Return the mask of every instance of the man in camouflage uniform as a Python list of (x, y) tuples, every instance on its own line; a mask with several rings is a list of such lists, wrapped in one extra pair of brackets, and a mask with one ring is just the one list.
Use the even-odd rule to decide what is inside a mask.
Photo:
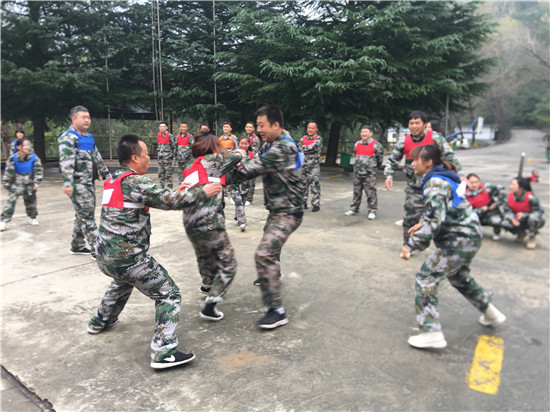
[[(250, 146), (249, 150), (255, 155), (260, 151), (261, 143), (260, 138), (254, 133), (255, 129), (255, 126), (253, 122), (247, 122), (245, 126), (245, 133), (240, 137), (247, 137), (249, 141)], [(255, 190), (255, 179), (251, 179), (249, 182), (249, 188), (246, 201), (245, 206), (247, 206), (253, 203), (253, 199)]]
[[(99, 151), (91, 134), (87, 132), (91, 122), (89, 110), (82, 106), (76, 106), (71, 109), (70, 114), (72, 125), (69, 129), (61, 133), (58, 138), (59, 156), (59, 164), (63, 179), (64, 192), (71, 200), (75, 209), (75, 217), (71, 247), (71, 254), (94, 254), (94, 244), (97, 233), (97, 229), (95, 221), (95, 205), (96, 201), (94, 181), (98, 179), (98, 173), (105, 179), (110, 176), (109, 170), (105, 165)], [(90, 249), (86, 248), (85, 240), (89, 243)]]
[(410, 153), (414, 147), (422, 146), (430, 144), (434, 144), (438, 146), (443, 154), (443, 159), (455, 164), (460, 171), (462, 167), (455, 157), (454, 153), (444, 137), (434, 131), (426, 131), (425, 127), (427, 120), (426, 114), (420, 111), (414, 111), (409, 116), (409, 123), (410, 135), (406, 136), (405, 141), (401, 141), (397, 143), (387, 161), (384, 173), (386, 177), (385, 183), (385, 187), (388, 191), (393, 185), (393, 174), (404, 155), (405, 157), (405, 166), (404, 171), (406, 176), (407, 182), (405, 193), (403, 224), (403, 230), (404, 244), (406, 244), (409, 237), (408, 230), (419, 221), (422, 214), (424, 204), (420, 190), (421, 177), (414, 174), (412, 167), (412, 157), (410, 157)]
[(188, 124), (185, 122), (180, 122), (180, 133), (176, 136), (177, 148), (177, 158), (179, 173), (179, 181), (183, 180), (182, 174), (184, 170), (191, 161), (192, 158), (191, 147), (193, 143), (193, 136), (188, 131)]
[(257, 109), (257, 129), (264, 143), (263, 150), (252, 159), (243, 158), (241, 162), (242, 168), (237, 171), (236, 175), (250, 179), (262, 174), (263, 181), (264, 202), (269, 212), (264, 228), (264, 233), (255, 254), (256, 267), (263, 297), (263, 304), (269, 308), (267, 314), (259, 322), (260, 327), (270, 329), (286, 324), (288, 320), (282, 302), (280, 288), (280, 256), (282, 248), (287, 239), (301, 224), (303, 216), (303, 194), (304, 186), (301, 176), (298, 147), (293, 140), (285, 135), (283, 128), (283, 114), (277, 106), (269, 104)]
[(430, 254), (416, 275), (415, 294), (416, 319), (419, 325), (420, 334), (410, 337), (408, 343), (416, 348), (444, 348), (446, 344), (439, 319), (437, 291), (439, 283), (447, 277), (450, 283), (473, 305), (483, 314), (478, 321), (485, 326), (501, 324), (506, 318), (490, 303), (492, 294), (479, 285), (470, 274), (470, 263), (481, 246), (482, 240), (482, 232), (478, 217), (464, 196), (466, 183), (462, 182), (457, 174), (442, 167), (441, 153), (435, 145), (428, 145), (416, 150), (428, 152), (424, 158), (422, 153), (411, 163), (416, 175), (422, 177), (421, 186), (425, 209), (420, 221), (410, 229), (410, 236), (401, 251), (401, 258), (408, 259), (412, 250), (426, 250), (433, 239), (436, 250)]
[(355, 145), (354, 177), (353, 186), (353, 199), (349, 211), (344, 214), (350, 216), (357, 214), (360, 208), (362, 193), (364, 191), (367, 197), (367, 202), (369, 210), (368, 219), (375, 219), (377, 211), (376, 168), (381, 168), (383, 162), (384, 150), (382, 145), (372, 138), (373, 134), (373, 127), (368, 125), (363, 125), (361, 129), (361, 139)]
[(1, 217), (0, 230), (5, 230), (7, 224), (13, 215), (17, 198), (23, 196), (27, 216), (31, 219), (31, 225), (38, 225), (37, 216), (37, 205), (36, 192), (43, 177), (43, 170), (40, 159), (31, 150), (30, 141), (22, 137), (17, 140), (18, 151), (7, 159), (5, 171), (2, 180), (2, 184), (8, 192), (8, 198)]
[(220, 143), (222, 147), (231, 152), (238, 149), (238, 140), (235, 135), (231, 133), (232, 129), (232, 122), (227, 121), (222, 124), (223, 134), (219, 138)]
[(157, 148), (158, 170), (158, 176), (161, 188), (167, 187), (168, 188), (172, 188), (172, 178), (173, 168), (176, 158), (176, 142), (173, 135), (168, 132), (168, 124), (163, 121), (158, 124), (159, 131), (157, 138)]
[(192, 360), (195, 355), (183, 353), (177, 350), (178, 341), (175, 332), (179, 316), (181, 297), (180, 291), (165, 269), (148, 253), (151, 230), (149, 207), (167, 210), (183, 209), (217, 194), (221, 191), (221, 185), (216, 183), (207, 185), (191, 193), (183, 191), (184, 185), (179, 186), (178, 191), (158, 188), (149, 177), (144, 176), (150, 165), (150, 160), (146, 145), (138, 135), (124, 135), (117, 144), (117, 153), (121, 166), (105, 184), (97, 248), (97, 265), (103, 273), (113, 279), (94, 315), (89, 322), (87, 331), (91, 334), (97, 334), (115, 325), (134, 288), (155, 301), (156, 315), (156, 328), (151, 344), (151, 368), (160, 369), (172, 367)]
[(318, 128), (316, 121), (310, 121), (307, 125), (307, 134), (303, 136), (300, 142), (301, 149), (304, 154), (304, 164), (302, 168), (302, 178), (305, 185), (304, 198), (303, 200), (304, 206), (307, 210), (307, 201), (309, 192), (311, 187), (311, 192), (312, 198), (311, 202), (312, 206), (312, 212), (318, 212), (320, 209), (320, 197), (321, 193), (320, 178), (320, 157), (322, 146), (322, 138), (317, 134)]

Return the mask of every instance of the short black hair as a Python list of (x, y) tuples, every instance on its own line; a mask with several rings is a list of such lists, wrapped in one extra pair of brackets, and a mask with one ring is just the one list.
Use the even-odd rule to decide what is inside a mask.
[(79, 105), (72, 107), (70, 110), (70, 117), (71, 119), (75, 116), (77, 112), (88, 112), (89, 114), (89, 110), (85, 107), (80, 105)]
[(272, 125), (276, 122), (278, 122), (280, 127), (284, 129), (284, 121), (283, 114), (280, 108), (273, 104), (266, 104), (258, 109), (255, 113), (256, 117), (264, 115), (267, 117), (268, 122)]
[(251, 121), (247, 121), (245, 124), (245, 126), (249, 124), (250, 124), (254, 127), (255, 127), (255, 123)]
[(369, 129), (373, 134), (374, 132), (373, 126), (366, 124), (365, 124), (361, 126), (361, 129)]
[(514, 180), (516, 180), (518, 184), (518, 186), (524, 190), (525, 191), (532, 191), (532, 189), (530, 183), (530, 179), (519, 176), (518, 176), (513, 179)]
[(420, 118), (424, 124), (427, 123), (427, 116), (424, 112), (420, 111), (413, 111), (413, 112), (409, 114), (408, 119), (409, 122), (411, 119), (415, 119)]
[(312, 120), (308, 120), (306, 124), (307, 125), (311, 124), (309, 123), (313, 123), (317, 126), (315, 127), (318, 127), (318, 124), (316, 120), (310, 119)]
[(17, 133), (23, 133), (21, 134), (25, 135), (25, 133), (23, 129), (19, 128), (18, 127), (15, 131), (15, 132), (14, 136), (17, 137)]
[(117, 144), (117, 156), (120, 164), (124, 165), (130, 161), (132, 155), (140, 155), (142, 149), (139, 142), (144, 140), (140, 136), (133, 134), (122, 135)]
[(158, 124), (159, 127), (161, 124), (165, 124), (167, 127), (168, 125), (169, 124), (165, 121), (160, 121)]
[(183, 124), (184, 124), (188, 125), (189, 124), (185, 121), (180, 121), (180, 125)]
[(222, 127), (224, 125), (228, 125), (232, 127), (232, 123), (229, 121), (224, 121)]
[(480, 179), (478, 175), (474, 173), (471, 173), (469, 174), (465, 177), (469, 180), (472, 177), (474, 177), (478, 179), (479, 181)]
[(24, 141), (29, 141), (30, 143), (30, 139), (26, 138), (27, 137), (23, 137), (16, 140), (16, 147), (18, 148), (22, 145)]

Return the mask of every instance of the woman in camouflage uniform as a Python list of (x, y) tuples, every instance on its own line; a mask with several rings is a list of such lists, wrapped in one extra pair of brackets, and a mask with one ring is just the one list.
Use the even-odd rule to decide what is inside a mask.
[(2, 232), (13, 215), (18, 196), (23, 196), (27, 215), (31, 220), (31, 225), (38, 225), (37, 216), (37, 203), (36, 192), (43, 177), (43, 168), (40, 160), (35, 154), (31, 152), (31, 145), (29, 140), (23, 137), (16, 140), (17, 152), (7, 159), (5, 171), (2, 180), (3, 187), (9, 192), (8, 198), (1, 216), (0, 229)]
[[(235, 275), (237, 265), (234, 250), (230, 242), (225, 229), (224, 202), (221, 192), (219, 195), (198, 203), (192, 207), (185, 210), (183, 216), (183, 221), (186, 232), (195, 250), (200, 273), (202, 280), (201, 292), (207, 295), (204, 308), (200, 312), (200, 317), (213, 321), (220, 321), (224, 315), (214, 305), (222, 301)], [(223, 149), (216, 136), (206, 133), (199, 133), (195, 138), (195, 142), (191, 149), (193, 155), (196, 159), (190, 167), (184, 171), (185, 181), (191, 182), (192, 186), (189, 190), (190, 194), (201, 189), (204, 184), (214, 181), (219, 181), (225, 185), (225, 173), (236, 166), (241, 161), (241, 153), (230, 153)]]
[[(231, 185), (230, 192), (231, 197), (235, 206), (235, 223), (244, 233), (247, 224), (245, 212), (245, 207), (254, 179), (250, 180), (247, 180), (243, 182)], [(245, 157), (252, 159), (254, 155), (253, 151), (248, 149), (251, 147), (248, 137), (242, 136), (239, 140), (239, 149), (243, 150), (246, 154)]]
[(470, 274), (470, 263), (481, 246), (482, 234), (479, 219), (469, 203), (464, 199), (465, 185), (455, 172), (456, 167), (450, 163), (442, 161), (440, 149), (433, 144), (415, 148), (412, 152), (413, 159), (412, 166), (416, 175), (423, 176), (421, 188), (425, 205), (421, 221), (409, 229), (410, 238), (401, 250), (401, 257), (407, 260), (413, 250), (425, 250), (433, 239), (437, 249), (429, 255), (416, 276), (415, 291), (416, 318), (419, 325), (420, 334), (409, 337), (408, 342), (411, 346), (419, 348), (443, 348), (447, 345), (439, 321), (437, 290), (440, 282), (447, 277), (452, 285), (475, 306), (482, 312), (479, 322), (485, 326), (501, 324), (506, 317), (491, 304), (491, 294), (478, 284)]

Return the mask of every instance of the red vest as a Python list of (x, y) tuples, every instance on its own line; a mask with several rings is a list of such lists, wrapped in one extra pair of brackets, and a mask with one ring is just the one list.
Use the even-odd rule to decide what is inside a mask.
[(259, 141), (258, 135), (257, 137), (254, 133), (250, 138), (250, 144), (252, 144), (253, 143), (255, 139)]
[(375, 153), (374, 148), (374, 147), (377, 142), (378, 141), (373, 140), (370, 144), (366, 145), (362, 145), (361, 141), (356, 144), (355, 149), (355, 154), (357, 155), (373, 157)]
[(157, 140), (158, 144), (162, 144), (166, 145), (170, 144), (169, 135), (168, 131), (165, 136), (162, 136), (160, 132), (159, 132), (157, 136)]
[(177, 135), (177, 145), (180, 146), (189, 146), (189, 138), (192, 136), (190, 135), (192, 134), (188, 133), (183, 137), (181, 137), (181, 133)]
[(133, 171), (129, 171), (124, 173), (117, 178), (113, 182), (112, 178), (104, 181), (104, 188), (102, 200), (102, 206), (107, 207), (120, 209), (129, 208), (149, 210), (149, 207), (142, 204), (135, 203), (131, 202), (126, 202), (125, 203), (121, 187), (122, 178), (123, 179), (128, 176), (138, 174)]
[(308, 139), (308, 135), (304, 135), (302, 138), (302, 144), (305, 145), (310, 145), (314, 143), (317, 139), (320, 136), (314, 134), (313, 139)]
[(514, 196), (512, 192), (509, 192), (507, 200), (508, 204), (514, 213), (525, 212), (531, 212), (531, 208), (529, 202), (529, 196), (533, 193), (531, 192), (526, 192), (523, 201), (516, 201)]
[(481, 193), (476, 196), (466, 196), (467, 199), (474, 208), (480, 208), (484, 206), (486, 206), (490, 204), (492, 199), (491, 199), (490, 195), (486, 192), (482, 185), (480, 183), (480, 188), (482, 189)]
[(425, 135), (425, 136), (421, 141), (417, 142), (413, 141), (410, 134), (405, 136), (404, 147), (404, 153), (407, 159), (413, 157), (409, 154), (414, 148), (429, 145), (434, 143), (432, 136), (432, 130), (428, 130)]
[(231, 138), (225, 139), (223, 137), (223, 136), (219, 138), (219, 141), (222, 147), (223, 147), (226, 149), (232, 149), (236, 146), (234, 146), (234, 142), (232, 136), (229, 137)]
[(225, 186), (226, 182), (225, 175), (220, 178), (209, 177), (206, 170), (201, 162), (204, 156), (199, 156), (188, 169), (184, 169), (182, 173), (185, 181), (191, 182), (191, 187), (198, 185), (206, 184), (212, 182), (218, 182)]

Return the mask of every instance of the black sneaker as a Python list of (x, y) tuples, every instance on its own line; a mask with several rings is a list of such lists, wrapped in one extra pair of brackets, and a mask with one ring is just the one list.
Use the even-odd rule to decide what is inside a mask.
[(217, 321), (222, 320), (224, 316), (223, 312), (219, 311), (216, 307), (215, 304), (209, 303), (207, 303), (200, 313), (201, 318), (203, 318), (212, 321)]
[(200, 292), (203, 294), (208, 295), (211, 288), (212, 287), (208, 287), (202, 286), (200, 288)]
[(256, 286), (261, 286), (262, 283), (261, 278), (257, 278), (257, 279), (253, 281), (253, 285)]
[(189, 362), (195, 358), (195, 355), (191, 353), (187, 354), (177, 351), (159, 361), (152, 361), (150, 365), (155, 369), (164, 369), (169, 368), (183, 364)]
[(320, 211), (320, 207), (318, 206), (313, 206), (312, 208), (312, 212), (316, 212)]
[(284, 325), (290, 320), (286, 317), (286, 313), (280, 314), (273, 308), (269, 309), (265, 316), (259, 321), (259, 327), (266, 329), (272, 329)]
[(80, 247), (82, 248), (74, 249), (76, 248), (71, 248), (70, 253), (74, 255), (88, 255), (92, 254), (91, 250), (85, 247)]
[(118, 318), (109, 322), (104, 326), (101, 326), (96, 317), (94, 316), (90, 321), (87, 328), (87, 332), (91, 334), (98, 334), (106, 329), (110, 328), (117, 324), (119, 322)]

